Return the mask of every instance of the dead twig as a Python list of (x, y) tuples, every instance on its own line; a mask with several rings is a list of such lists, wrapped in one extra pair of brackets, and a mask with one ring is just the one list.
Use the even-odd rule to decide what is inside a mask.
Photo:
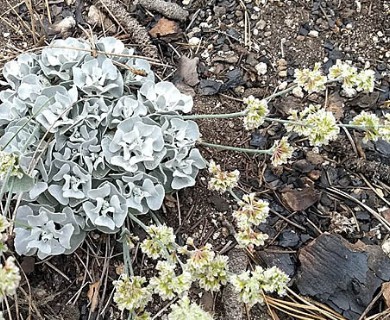
[(129, 14), (124, 6), (120, 3), (114, 0), (95, 0), (94, 3), (98, 8), (103, 10), (107, 12), (119, 25), (121, 25), (135, 42), (140, 45), (142, 53), (149, 57), (156, 58), (158, 57), (158, 53), (157, 48), (153, 45), (145, 28), (134, 18)]
[(181, 21), (185, 21), (189, 15), (188, 11), (183, 9), (182, 7), (177, 4), (173, 2), (168, 2), (161, 0), (139, 0), (138, 3), (146, 9), (149, 10), (155, 11), (162, 14), (163, 15), (168, 18), (177, 20)]

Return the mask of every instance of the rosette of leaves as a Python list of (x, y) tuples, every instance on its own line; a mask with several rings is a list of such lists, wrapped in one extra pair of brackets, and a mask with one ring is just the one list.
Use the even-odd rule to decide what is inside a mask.
[(163, 113), (177, 112), (180, 111), (186, 113), (191, 112), (193, 105), (193, 101), (191, 97), (183, 94), (170, 82), (163, 81), (156, 84), (155, 82), (148, 81), (143, 84), (139, 90), (139, 96), (148, 107), (150, 108), (150, 112)]
[(68, 254), (75, 250), (85, 238), (85, 233), (82, 229), (84, 226), (84, 220), (81, 216), (75, 215), (72, 209), (68, 207), (64, 207), (62, 212), (55, 212), (50, 209), (43, 207), (39, 208), (25, 205), (18, 208), (16, 215), (15, 242), (15, 248), (17, 253), (21, 255), (32, 255), (37, 254), (41, 260), (51, 255)]
[(112, 111), (111, 116), (111, 121), (110, 127), (114, 127), (122, 121), (127, 119), (133, 116), (146, 116), (148, 112), (147, 108), (142, 102), (130, 95), (126, 95), (118, 99)]
[(144, 167), (149, 170), (155, 169), (159, 164), (163, 158), (166, 152), (162, 131), (160, 125), (147, 117), (142, 118), (137, 116), (123, 121), (118, 125), (115, 133), (112, 139), (108, 138), (103, 138), (102, 144), (105, 157), (110, 164), (121, 168), (130, 173), (134, 173), (140, 170)]
[(54, 160), (50, 174), (51, 178), (49, 188), (48, 186), (48, 191), (61, 205), (74, 207), (87, 198), (87, 194), (91, 189), (92, 184), (91, 175), (78, 165), (76, 163), (69, 161)]
[(121, 177), (121, 180), (115, 180), (121, 192), (126, 198), (128, 208), (134, 213), (139, 214), (144, 214), (151, 210), (157, 210), (161, 208), (165, 194), (165, 190), (163, 186), (156, 177), (154, 177), (145, 173), (139, 173), (133, 176), (129, 176), (125, 175)]
[(38, 55), (32, 54), (22, 54), (15, 60), (9, 62), (4, 65), (3, 71), (3, 75), (6, 80), (12, 89), (16, 90), (19, 86), (23, 78), (28, 75), (33, 75), (37, 73), (40, 68), (38, 62)]
[(87, 195), (88, 195), (89, 200), (83, 203), (83, 209), (87, 218), (87, 224), (90, 226), (95, 227), (99, 230), (108, 233), (113, 233), (117, 232), (124, 222), (126, 218), (128, 208), (124, 197), (112, 183), (108, 182), (104, 182), (97, 188), (89, 191)]
[(114, 65), (111, 59), (99, 55), (97, 58), (87, 57), (84, 63), (79, 67), (73, 67), (73, 80), (75, 85), (82, 91), (88, 95), (93, 96), (97, 96), (104, 95), (117, 98), (123, 95), (123, 77), (119, 71)]
[(25, 117), (15, 120), (8, 124), (3, 135), (0, 138), (0, 148), (4, 151), (20, 155), (31, 152), (35, 151), (35, 147), (39, 140), (41, 132), (40, 128), (36, 121), (31, 120)]
[(57, 131), (59, 127), (72, 124), (73, 120), (67, 117), (72, 107), (76, 102), (78, 98), (78, 93), (76, 88), (74, 87), (68, 90), (64, 86), (58, 85), (45, 88), (37, 98), (32, 109), (32, 113), (36, 115), (36, 119), (47, 131), (52, 133)]
[(72, 68), (82, 63), (85, 57), (90, 56), (91, 48), (90, 44), (87, 41), (70, 37), (64, 40), (60, 39), (52, 42), (51, 46), (43, 49), (41, 54), (38, 58), (39, 64), (45, 76), (50, 79), (54, 79), (58, 78), (62, 80), (71, 80), (72, 76)]
[(161, 172), (164, 177), (166, 190), (178, 190), (195, 185), (195, 178), (198, 174), (199, 170), (205, 168), (206, 164), (198, 149), (194, 148), (189, 151), (188, 149), (183, 149), (180, 151), (174, 150), (170, 150), (170, 157), (171, 159), (165, 162), (160, 165)]

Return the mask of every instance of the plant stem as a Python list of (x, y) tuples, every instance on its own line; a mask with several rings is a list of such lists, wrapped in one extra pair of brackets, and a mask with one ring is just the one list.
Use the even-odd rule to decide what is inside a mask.
[[(183, 119), (186, 120), (207, 119), (218, 119), (233, 118), (245, 116), (246, 112), (246, 110), (241, 111), (233, 113), (221, 114), (207, 114), (191, 115), (183, 116)], [(284, 90), (275, 93), (265, 98), (268, 102), (269, 101), (276, 97), (280, 96), (289, 92), (293, 90), (297, 85), (296, 84)]]
[(216, 148), (218, 149), (235, 151), (253, 154), (265, 154), (272, 155), (272, 149), (261, 150), (255, 149), (244, 148), (229, 146), (216, 144), (204, 142), (200, 141), (199, 144), (208, 147)]
[(220, 119), (233, 118), (245, 116), (245, 110), (239, 112), (223, 114), (199, 114), (183, 116), (183, 119), (186, 120), (207, 119), (216, 119), (214, 118)]
[(130, 219), (134, 221), (136, 223), (143, 229), (146, 231), (147, 231), (147, 226), (141, 221), (132, 214), (130, 212), (128, 215)]

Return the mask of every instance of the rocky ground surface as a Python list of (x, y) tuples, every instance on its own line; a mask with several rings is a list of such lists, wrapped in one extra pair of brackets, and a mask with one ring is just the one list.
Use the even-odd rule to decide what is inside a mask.
[[(242, 98), (251, 95), (261, 98), (289, 85), (293, 80), (294, 68), (312, 67), (317, 62), (322, 62), (325, 73), (338, 59), (350, 60), (359, 68), (370, 68), (376, 71), (377, 87), (371, 95), (360, 94), (352, 98), (344, 97), (339, 86), (332, 86), (323, 94), (311, 94), (301, 99), (291, 95), (275, 99), (271, 104), (271, 115), (284, 117), (290, 109), (302, 109), (310, 103), (325, 105), (341, 121), (346, 122), (364, 109), (382, 116), (390, 106), (390, 0), (257, 0), (193, 0), (156, 8), (153, 1), (140, 0), (138, 4), (132, 2), (67, 0), (23, 2), (0, 0), (0, 64), (5, 63), (22, 52), (38, 50), (52, 39), (71, 36), (87, 38), (109, 35), (117, 37), (155, 59), (154, 68), (160, 79), (173, 81), (180, 90), (195, 97), (194, 113), (226, 113), (243, 110)], [(390, 221), (390, 144), (382, 141), (364, 144), (360, 133), (351, 131), (334, 143), (315, 152), (306, 141), (296, 140), (297, 150), (289, 164), (275, 168), (262, 156), (249, 156), (235, 152), (201, 148), (206, 160), (213, 159), (227, 170), (238, 169), (242, 175), (237, 193), (256, 192), (271, 203), (271, 213), (267, 222), (258, 228), (270, 236), (266, 246), (244, 254), (235, 248), (232, 213), (236, 205), (231, 197), (207, 190), (208, 172), (201, 172), (196, 186), (167, 198), (159, 218), (174, 228), (179, 240), (191, 236), (199, 243), (210, 242), (218, 250), (231, 256), (231, 269), (237, 271), (249, 265), (278, 266), (291, 276), (291, 291), (280, 307), (276, 299), (269, 307), (244, 310), (229, 287), (214, 296), (194, 290), (193, 295), (219, 319), (298, 319), (299, 314), (309, 319), (385, 319), (388, 315), (385, 310), (390, 306), (390, 260), (380, 248), (388, 236)], [(24, 280), (17, 305), (20, 312), (34, 319), (120, 319), (120, 314), (112, 303), (112, 281), (120, 275), (121, 262), (120, 247), (114, 238), (92, 233), (84, 246), (71, 256), (61, 256), (42, 262), (31, 257), (19, 257), (29, 283)], [(267, 149), (285, 133), (283, 126), (269, 123), (257, 131), (251, 132), (243, 130), (241, 119), (223, 120), (198, 120), (204, 141), (244, 147)], [(153, 267), (139, 254), (135, 261), (136, 271), (145, 274), (153, 272)], [(154, 315), (167, 304), (162, 301), (153, 305), (150, 310)], [(307, 303), (322, 309), (322, 313), (308, 310)], [(138, 28), (144, 30), (146, 38), (139, 37)], [(141, 238), (145, 236), (141, 230), (134, 230)], [(384, 220), (375, 219), (379, 214)]]

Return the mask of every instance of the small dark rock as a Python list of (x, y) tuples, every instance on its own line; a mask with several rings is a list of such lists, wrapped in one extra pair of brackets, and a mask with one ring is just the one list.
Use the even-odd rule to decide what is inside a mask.
[(390, 143), (382, 139), (379, 139), (379, 140), (375, 142), (375, 149), (380, 153), (387, 157), (390, 157)]
[(280, 247), (287, 247), (292, 248), (297, 247), (300, 241), (300, 238), (298, 234), (290, 230), (289, 231), (285, 231), (280, 235), (278, 243)]
[(250, 146), (254, 147), (258, 147), (260, 149), (265, 149), (268, 141), (268, 137), (256, 131), (251, 134)]
[[(291, 254), (283, 253), (277, 253), (265, 251), (260, 251), (258, 254), (268, 267), (270, 267), (275, 266), (279, 268), (283, 271), (291, 278), (295, 275), (296, 267), (295, 268), (296, 262), (293, 260), (295, 260)], [(267, 249), (272, 250), (279, 250), (282, 248), (276, 247), (270, 247)]]
[(218, 195), (213, 195), (208, 199), (210, 204), (218, 211), (221, 212), (225, 212), (229, 210), (229, 204), (225, 199)]
[(222, 84), (223, 83), (214, 80), (204, 79), (203, 78), (200, 82), (200, 89), (202, 94), (205, 95), (212, 95), (216, 94), (220, 91)]
[(309, 32), (309, 30), (305, 28), (302, 26), (301, 26), (298, 32), (299, 35), (307, 36)]

